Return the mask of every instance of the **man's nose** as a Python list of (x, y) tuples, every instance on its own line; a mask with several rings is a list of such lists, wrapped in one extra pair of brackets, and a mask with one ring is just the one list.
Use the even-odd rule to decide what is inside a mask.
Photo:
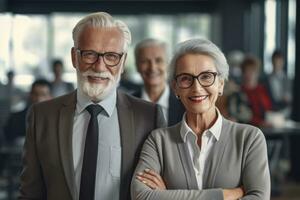
[(107, 67), (104, 61), (104, 60), (103, 56), (101, 56), (99, 55), (98, 59), (93, 66), (94, 71), (97, 72), (106, 71), (107, 69)]
[(155, 68), (156, 70), (157, 64), (154, 60), (150, 60), (149, 63), (149, 69), (154, 70)]

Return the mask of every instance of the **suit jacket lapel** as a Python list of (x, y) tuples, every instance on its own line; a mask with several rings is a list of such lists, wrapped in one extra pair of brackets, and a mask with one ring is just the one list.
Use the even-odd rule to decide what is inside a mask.
[(182, 104), (180, 100), (177, 99), (171, 88), (170, 89), (170, 93), (168, 101), (169, 101), (168, 118), (168, 126), (170, 126), (174, 125), (180, 121), (182, 120), (183, 113), (185, 112), (185, 109)]
[(216, 176), (216, 175), (221, 164), (222, 160), (225, 150), (225, 148), (228, 142), (228, 132), (228, 127), (227, 122), (225, 118), (223, 118), (221, 134), (219, 140), (213, 146), (208, 156), (208, 158), (205, 165), (204, 175), (203, 182), (203, 188), (213, 188)]
[(134, 156), (135, 154), (134, 149), (135, 143), (135, 139), (134, 134), (135, 136), (134, 124), (133, 113), (129, 106), (130, 104), (127, 99), (125, 95), (120, 92), (118, 92), (117, 99), (117, 104), (119, 123), (121, 140), (122, 150), (122, 154), (121, 177), (122, 177), (121, 182), (120, 197), (126, 198), (129, 194), (128, 194), (130, 183), (131, 182), (127, 181), (132, 179), (128, 176), (131, 176), (132, 174), (131, 164), (134, 160)]
[(177, 108), (179, 108), (176, 105), (177, 102), (175, 101), (177, 100), (171, 89), (170, 88), (170, 93), (168, 101), (169, 103), (169, 108), (173, 108), (172, 109), (168, 109), (168, 124), (169, 126), (175, 124), (177, 119), (177, 115), (176, 115), (178, 112)]
[(66, 181), (67, 182), (72, 198), (75, 199), (75, 185), (74, 187), (75, 179), (73, 162), (72, 143), (72, 138), (73, 122), (76, 104), (76, 92), (74, 92), (68, 96), (67, 101), (64, 102), (59, 114), (59, 122), (58, 133), (60, 152), (61, 156), (61, 160), (65, 175)]
[(184, 142), (180, 136), (179, 130), (180, 130), (181, 123), (178, 123), (172, 130), (172, 134), (178, 136), (177, 141), (177, 145), (179, 153), (179, 154), (184, 171), (188, 188), (189, 189), (198, 189), (198, 186), (197, 181), (195, 175), (193, 166), (192, 161), (190, 158), (188, 147), (186, 143), (184, 143)]

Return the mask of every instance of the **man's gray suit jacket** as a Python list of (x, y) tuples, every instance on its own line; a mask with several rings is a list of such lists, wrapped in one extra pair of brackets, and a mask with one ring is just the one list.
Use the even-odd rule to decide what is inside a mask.
[[(21, 176), (21, 183), (19, 199), (68, 200), (75, 199), (75, 186), (73, 160), (72, 145), (72, 135), (74, 115), (76, 106), (76, 91), (72, 93), (49, 101), (40, 103), (33, 106), (29, 114), (26, 139), (24, 148), (23, 169)], [(165, 121), (161, 109), (155, 105), (138, 99), (118, 91), (117, 96), (117, 108), (120, 128), (120, 132), (122, 152), (121, 177), (120, 184), (120, 199), (125, 200), (130, 199), (130, 186), (131, 178), (139, 156), (143, 143), (149, 134), (153, 129), (165, 126)]]
[[(239, 187), (243, 186), (245, 193), (243, 200), (270, 200), (270, 177), (268, 165), (266, 142), (263, 133), (257, 128), (249, 125), (241, 124), (229, 121), (223, 118), (222, 129), (220, 137), (213, 146), (209, 154), (205, 164), (203, 183), (203, 189), (199, 190), (191, 159), (189, 154), (187, 145), (181, 137), (180, 132), (181, 122), (169, 128), (164, 128), (153, 131), (146, 141), (141, 152), (141, 156), (132, 180), (131, 189), (132, 199), (145, 200), (204, 200), (223, 200), (223, 196), (222, 189)], [(152, 190), (135, 178), (137, 172), (141, 172), (146, 168), (152, 169), (159, 173), (163, 178), (166, 184), (167, 190)]]

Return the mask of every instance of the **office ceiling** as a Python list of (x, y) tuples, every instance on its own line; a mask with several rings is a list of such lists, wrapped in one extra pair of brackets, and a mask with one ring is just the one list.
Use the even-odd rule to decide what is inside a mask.
[[(10, 12), (18, 14), (46, 14), (56, 12), (85, 12), (106, 11), (112, 14), (174, 14), (178, 13), (205, 12), (209, 13), (213, 12), (220, 7), (220, 4), (224, 4), (226, 2), (228, 4), (235, 4), (236, 1), (240, 4), (239, 0), (228, 0), (224, 1), (218, 0), (165, 0), (162, 1), (158, 0), (151, 1), (143, 0), (137, 0), (135, 1), (129, 0), (60, 0), (0, 0), (0, 12)], [(245, 0), (242, 2), (246, 4), (254, 0)]]

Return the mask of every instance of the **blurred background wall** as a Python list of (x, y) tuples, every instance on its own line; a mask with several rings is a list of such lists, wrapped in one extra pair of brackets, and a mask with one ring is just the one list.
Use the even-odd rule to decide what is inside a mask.
[[(99, 11), (106, 11), (117, 16), (129, 24), (133, 35), (133, 47), (137, 42), (146, 37), (155, 37), (167, 41), (171, 50), (177, 42), (194, 37), (206, 37), (219, 45), (226, 54), (236, 50), (257, 55), (263, 62), (263, 70), (267, 73), (271, 73), (271, 54), (275, 48), (281, 49), (286, 57), (287, 63), (285, 70), (291, 78), (298, 80), (295, 67), (296, 59), (296, 0), (227, 0), (225, 1), (219, 0), (160, 1), (127, 1), (65, 0), (58, 1), (54, 0), (0, 0), (0, 25), (1, 29), (0, 46), (0, 82), (6, 82), (6, 72), (12, 68), (16, 73), (15, 79), (17, 85), (26, 90), (35, 76), (51, 76), (49, 64), (53, 58), (62, 58), (66, 66), (65, 79), (75, 82), (75, 73), (71, 66), (70, 55), (70, 50), (72, 46), (71, 29), (81, 16), (87, 13)], [(138, 79), (134, 72), (133, 54), (129, 54), (127, 67), (133, 79)]]
[[(201, 37), (208, 38), (219, 46), (228, 58), (234, 55), (252, 54), (262, 61), (261, 73), (266, 75), (271, 73), (272, 69), (271, 56), (274, 50), (278, 49), (283, 53), (285, 62), (284, 69), (285, 74), (292, 80), (293, 90), (292, 94), (291, 119), (300, 122), (300, 94), (297, 86), (300, 82), (300, 33), (299, 14), (300, 0), (188, 0), (176, 1), (172, 0), (152, 1), (140, 0), (136, 1), (124, 0), (111, 0), (107, 1), (97, 0), (0, 0), (0, 86), (8, 83), (7, 72), (14, 71), (14, 80), (15, 86), (25, 93), (29, 91), (31, 83), (38, 78), (44, 78), (50, 81), (54, 78), (51, 67), (52, 59), (61, 59), (64, 64), (64, 70), (63, 79), (76, 85), (76, 74), (71, 62), (70, 50), (73, 45), (72, 38), (72, 28), (82, 16), (92, 12), (103, 11), (107, 12), (126, 22), (132, 32), (132, 42), (127, 59), (126, 68), (128, 78), (134, 82), (141, 83), (141, 79), (135, 69), (133, 50), (136, 43), (145, 38), (151, 37), (163, 40), (167, 42), (170, 54), (176, 43), (190, 38)], [(300, 165), (297, 156), (298, 146), (296, 142), (294, 145), (286, 144), (290, 150), (286, 154), (295, 158), (290, 175), (300, 182)], [(291, 143), (300, 141), (299, 137), (300, 133), (297, 131), (297, 140), (290, 139)], [(16, 105), (16, 110), (20, 108)]]

